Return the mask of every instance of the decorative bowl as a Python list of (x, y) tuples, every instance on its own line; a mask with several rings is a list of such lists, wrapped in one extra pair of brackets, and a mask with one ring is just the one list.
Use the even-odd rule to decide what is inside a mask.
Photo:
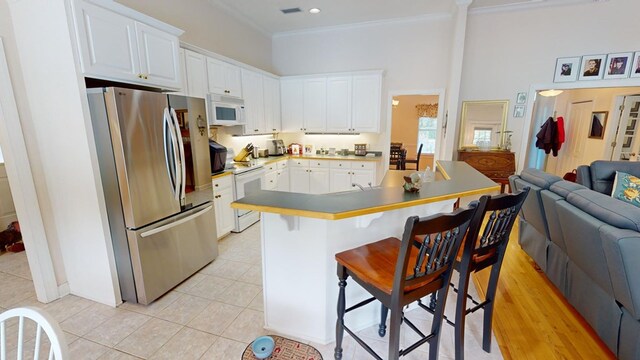
[(422, 184), (422, 180), (420, 174), (418, 173), (413, 173), (409, 176), (404, 176), (403, 179), (405, 180), (405, 184), (403, 186), (405, 192), (417, 192), (419, 191)]
[(255, 339), (252, 344), (252, 351), (256, 358), (260, 359), (264, 359), (270, 356), (274, 349), (275, 343), (273, 338), (269, 336), (262, 336)]

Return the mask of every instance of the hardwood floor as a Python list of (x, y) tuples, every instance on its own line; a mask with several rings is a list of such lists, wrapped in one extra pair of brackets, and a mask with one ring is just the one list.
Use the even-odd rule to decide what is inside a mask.
[[(499, 279), (493, 322), (493, 330), (504, 359), (615, 359), (614, 355), (599, 338), (583, 318), (579, 315), (541, 271), (536, 270), (535, 262), (519, 247), (517, 239), (517, 227), (514, 227)], [(476, 274), (474, 282), (479, 292), (483, 297), (489, 274), (488, 268)], [(467, 354), (467, 358), (473, 358), (472, 354)]]

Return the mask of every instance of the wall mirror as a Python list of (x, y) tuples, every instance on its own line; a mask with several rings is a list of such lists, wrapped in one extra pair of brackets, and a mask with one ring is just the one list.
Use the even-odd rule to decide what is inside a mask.
[(494, 100), (492, 101), (464, 101), (462, 105), (462, 117), (460, 135), (460, 149), (479, 149), (484, 150), (501, 148), (503, 143), (504, 133), (506, 126), (507, 114), (509, 107), (509, 100)]

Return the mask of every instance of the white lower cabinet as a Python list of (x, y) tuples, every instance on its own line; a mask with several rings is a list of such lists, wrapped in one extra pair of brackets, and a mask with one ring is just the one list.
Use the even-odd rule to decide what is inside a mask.
[(313, 194), (322, 194), (329, 193), (329, 180), (330, 176), (329, 171), (329, 161), (319, 160), (293, 159), (295, 160), (291, 160), (290, 173), (290, 191), (293, 192)]
[(301, 159), (292, 159), (290, 162), (290, 182), (289, 191), (293, 192), (313, 194), (322, 194), (346, 191), (357, 189), (358, 188), (351, 185), (356, 183), (366, 188), (370, 186), (376, 186), (376, 162), (372, 161), (347, 161), (325, 160)]
[(376, 170), (376, 166), (375, 162), (357, 161), (333, 161), (331, 164), (329, 184), (330, 184), (330, 192), (338, 192), (358, 189), (357, 187), (351, 186), (355, 183), (367, 188), (367, 187), (376, 185), (375, 178)]
[(234, 229), (234, 212), (230, 205), (234, 201), (233, 196), (233, 175), (229, 176), (225, 176), (213, 179), (212, 181), (213, 187), (213, 198), (215, 213), (217, 235), (218, 239), (227, 234)]
[(266, 169), (264, 187), (265, 190), (289, 191), (289, 172), (287, 164), (287, 160), (283, 160), (266, 165)]

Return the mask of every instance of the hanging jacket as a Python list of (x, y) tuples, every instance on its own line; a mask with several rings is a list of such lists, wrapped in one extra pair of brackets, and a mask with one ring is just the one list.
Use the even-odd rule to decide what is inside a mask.
[(544, 150), (546, 154), (553, 152), (553, 156), (557, 156), (560, 145), (558, 134), (558, 124), (554, 121), (553, 117), (549, 117), (545, 123), (541, 127), (541, 129), (536, 136), (536, 147)]
[(558, 151), (561, 147), (561, 146), (565, 141), (564, 121), (563, 117), (559, 116), (558, 118), (557, 116), (558, 139)]

